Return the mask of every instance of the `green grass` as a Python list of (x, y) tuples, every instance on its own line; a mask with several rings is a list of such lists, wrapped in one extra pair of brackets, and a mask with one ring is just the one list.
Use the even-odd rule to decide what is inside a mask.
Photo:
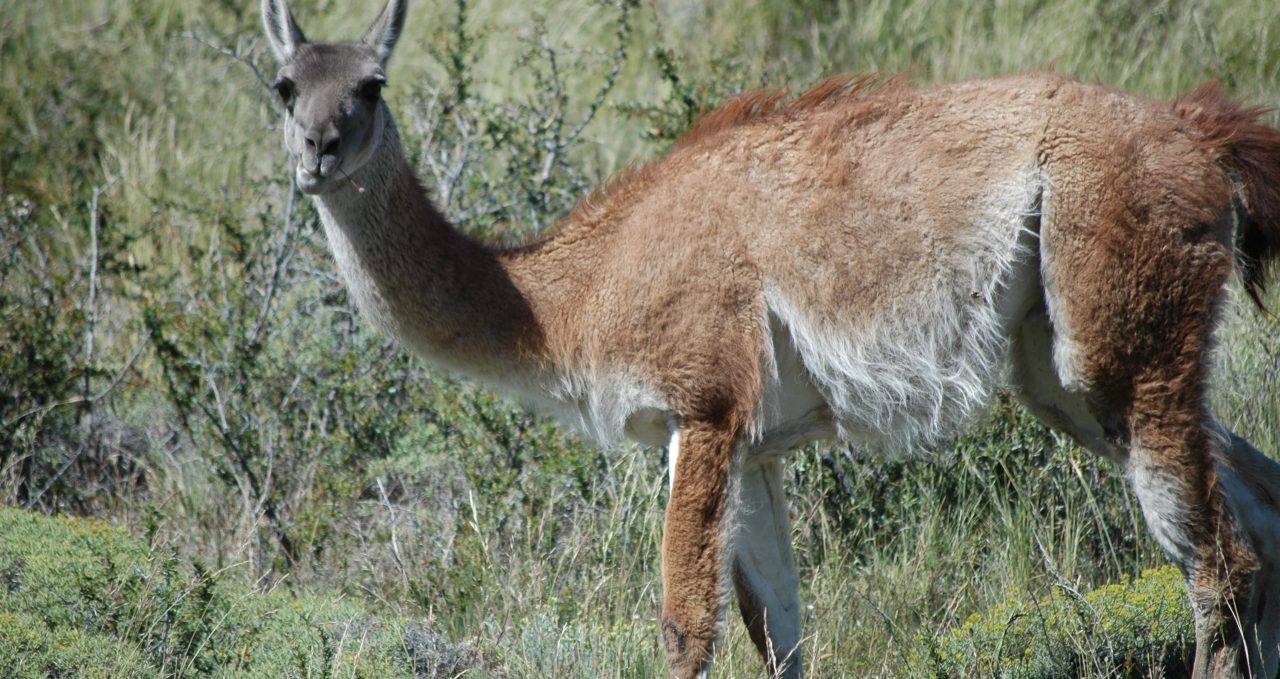
[[(473, 676), (635, 677), (660, 676), (658, 545), (666, 491), (663, 452), (634, 447), (602, 452), (482, 391), (430, 374), (352, 316), (309, 203), (291, 194), (268, 80), (275, 68), (260, 35), (257, 2), (166, 3), (155, 0), (0, 2), (0, 498), (32, 510), (93, 515), (118, 526), (2, 511), (0, 576), (23, 587), (0, 590), (0, 675), (273, 673), (428, 675), (429, 652), (475, 652)], [(1280, 6), (1268, 1), (1020, 2), (668, 2), (627, 7), (597, 2), (470, 2), (459, 25), (459, 3), (418, 0), (392, 66), (388, 94), (420, 173), (442, 198), (450, 175), (447, 210), (470, 232), (499, 235), (546, 227), (609, 173), (660, 153), (696, 112), (743, 88), (769, 84), (799, 90), (831, 71), (910, 71), (923, 83), (1046, 67), (1165, 99), (1211, 78), (1252, 102), (1280, 104)], [(1164, 662), (1165, 636), (1083, 634), (1081, 601), (1110, 612), (1109, 583), (1127, 582), (1117, 606), (1169, 573), (1139, 576), (1164, 562), (1116, 468), (1089, 455), (1002, 399), (984, 421), (926, 459), (878, 460), (842, 447), (805, 449), (789, 467), (810, 677), (901, 676), (929, 672), (1000, 674), (1012, 635), (1048, 675), (1110, 676), (1120, 668), (1142, 677)], [(1228, 309), (1213, 400), (1222, 421), (1273, 455), (1280, 450), (1280, 324), (1241, 305)], [(367, 27), (375, 8), (342, 0), (296, 0), (293, 12), (312, 37), (354, 37)], [(760, 664), (741, 626), (732, 622), (715, 676), (760, 676)], [(556, 125), (572, 128), (599, 103), (599, 110), (577, 139), (555, 138)], [(348, 663), (344, 653), (357, 631), (369, 650)], [(244, 649), (286, 645), (297, 639), (298, 656)], [(556, 143), (561, 144), (545, 183), (541, 170)]]

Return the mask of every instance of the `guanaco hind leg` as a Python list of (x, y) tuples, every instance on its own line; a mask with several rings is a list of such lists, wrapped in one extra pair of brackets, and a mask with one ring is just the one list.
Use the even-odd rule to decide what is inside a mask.
[(801, 615), (798, 578), (792, 550), (788, 505), (783, 484), (782, 463), (776, 456), (763, 461), (746, 461), (742, 472), (733, 545), (734, 551), (733, 576), (739, 608), (751, 638), (762, 656), (771, 677), (797, 679), (802, 676), (800, 648), (801, 634)]
[(1220, 427), (1215, 426), (1221, 456), (1217, 463), (1220, 488), (1244, 538), (1251, 547), (1260, 565), (1247, 596), (1234, 602), (1240, 608), (1237, 618), (1256, 621), (1256, 627), (1243, 633), (1247, 652), (1247, 669), (1257, 677), (1275, 677), (1280, 671), (1280, 587), (1280, 466), (1263, 455), (1246, 440)]
[[(1052, 334), (1052, 363), (1062, 388), (1084, 400), (1108, 442), (1118, 450), (1149, 527), (1168, 556), (1184, 573), (1193, 604), (1197, 641), (1195, 677), (1273, 676), (1278, 652), (1274, 642), (1279, 592), (1270, 574), (1280, 568), (1275, 553), (1275, 498), (1280, 497), (1280, 466), (1256, 455), (1244, 441), (1220, 435), (1208, 412), (1206, 395), (1209, 359), (1217, 308), (1232, 265), (1229, 187), (1215, 166), (1180, 163), (1192, 153), (1175, 137), (1141, 149), (1122, 162), (1065, 138), (1046, 141), (1047, 177), (1056, 177), (1055, 159), (1068, 159), (1056, 191), (1050, 191), (1041, 236), (1041, 268)], [(1183, 168), (1188, 188), (1139, 186), (1148, 164)], [(1240, 461), (1264, 472), (1268, 479), (1248, 489), (1241, 484)], [(1201, 210), (1171, 203), (1167, 194), (1192, 190)], [(1132, 140), (1100, 138), (1091, 141), (1119, 148)]]
[[(1211, 599), (1206, 610), (1197, 612), (1197, 631), (1204, 638), (1198, 647), (1202, 655), (1197, 662), (1202, 667), (1220, 666), (1219, 676), (1230, 676), (1237, 671), (1246, 676), (1275, 677), (1280, 669), (1280, 616), (1274, 608), (1280, 604), (1280, 499), (1280, 466), (1257, 451), (1245, 440), (1212, 423), (1211, 452), (1218, 481), (1217, 487), (1231, 516), (1261, 564), (1246, 597), (1228, 602), (1232, 621), (1256, 621), (1251, 633), (1242, 630), (1238, 649), (1224, 649), (1228, 656), (1243, 650), (1247, 655), (1238, 659), (1212, 658), (1214, 624), (1221, 622)], [(1022, 403), (1047, 424), (1070, 435), (1086, 448), (1124, 464), (1153, 531), (1176, 562), (1179, 554), (1196, 548), (1184, 537), (1189, 534), (1176, 517), (1187, 512), (1179, 498), (1185, 493), (1178, 478), (1146, 467), (1142, 450), (1136, 456), (1106, 437), (1100, 420), (1089, 411), (1091, 394), (1069, 391), (1053, 376), (1048, 341), (1052, 328), (1041, 319), (1031, 318), (1018, 331), (1013, 345), (1014, 389)]]

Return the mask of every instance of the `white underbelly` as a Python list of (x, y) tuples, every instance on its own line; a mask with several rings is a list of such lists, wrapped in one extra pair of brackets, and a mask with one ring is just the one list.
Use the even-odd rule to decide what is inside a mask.
[(770, 314), (769, 325), (773, 368), (764, 389), (756, 434), (749, 450), (751, 455), (778, 455), (809, 442), (835, 436), (836, 432), (829, 405), (817, 388), (794, 346), (788, 329), (775, 317)]

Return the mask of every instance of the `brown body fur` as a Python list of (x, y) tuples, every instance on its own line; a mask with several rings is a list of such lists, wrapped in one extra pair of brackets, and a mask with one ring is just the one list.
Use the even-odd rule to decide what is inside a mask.
[[(287, 140), (303, 190), (314, 193), (339, 266), (363, 312), (421, 354), (447, 367), (602, 421), (601, 429), (680, 434), (663, 544), (663, 635), (675, 677), (705, 674), (721, 630), (732, 578), (752, 636), (778, 675), (799, 676), (796, 648), (771, 648), (774, 641), (798, 642), (798, 613), (785, 575), (771, 584), (760, 563), (791, 564), (790, 547), (766, 535), (786, 531), (785, 501), (776, 502), (778, 466), (751, 467), (753, 493), (773, 498), (761, 515), (768, 525), (740, 543), (733, 538), (736, 484), (771, 434), (787, 445), (836, 432), (860, 436), (918, 427), (922, 439), (945, 433), (950, 415), (967, 416), (999, 371), (983, 362), (1012, 361), (1012, 387), (1035, 413), (1126, 466), (1155, 535), (1185, 574), (1196, 606), (1199, 677), (1274, 673), (1278, 665), (1276, 587), (1280, 468), (1213, 423), (1205, 402), (1209, 350), (1223, 289), (1240, 260), (1251, 295), (1263, 287), (1261, 262), (1280, 253), (1280, 134), (1212, 86), (1198, 90), (1170, 106), (1043, 73), (922, 89), (855, 76), (832, 79), (789, 103), (779, 93), (750, 93), (712, 112), (665, 156), (588, 197), (549, 238), (519, 247), (489, 248), (459, 235), (433, 207), (406, 164), (386, 105), (363, 94), (389, 56), (404, 19), (403, 3), (394, 0), (361, 44), (311, 48), (280, 0), (264, 0), (264, 20), (300, 112), (288, 99)], [(859, 405), (874, 410), (877, 391), (840, 391), (839, 377), (877, 377), (858, 357), (880, 332), (905, 343), (933, 337), (943, 373), (959, 371), (970, 377), (938, 378), (933, 402), (913, 392), (923, 373), (883, 373), (906, 389), (906, 414), (858, 420)], [(332, 114), (304, 94), (311, 83), (326, 85)], [(967, 345), (970, 332), (999, 336)], [(347, 149), (347, 138), (372, 137)]]

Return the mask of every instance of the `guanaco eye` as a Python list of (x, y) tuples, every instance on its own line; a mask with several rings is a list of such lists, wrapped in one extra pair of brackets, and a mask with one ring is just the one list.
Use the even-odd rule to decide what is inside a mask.
[(272, 84), (282, 103), (287, 107), (291, 109), (296, 93), (296, 87), (293, 81), (285, 77), (281, 77)]
[(375, 77), (364, 80), (360, 83), (358, 88), (359, 96), (367, 101), (372, 102), (377, 100), (381, 95), (382, 90), (386, 83), (386, 79), (382, 77)]

